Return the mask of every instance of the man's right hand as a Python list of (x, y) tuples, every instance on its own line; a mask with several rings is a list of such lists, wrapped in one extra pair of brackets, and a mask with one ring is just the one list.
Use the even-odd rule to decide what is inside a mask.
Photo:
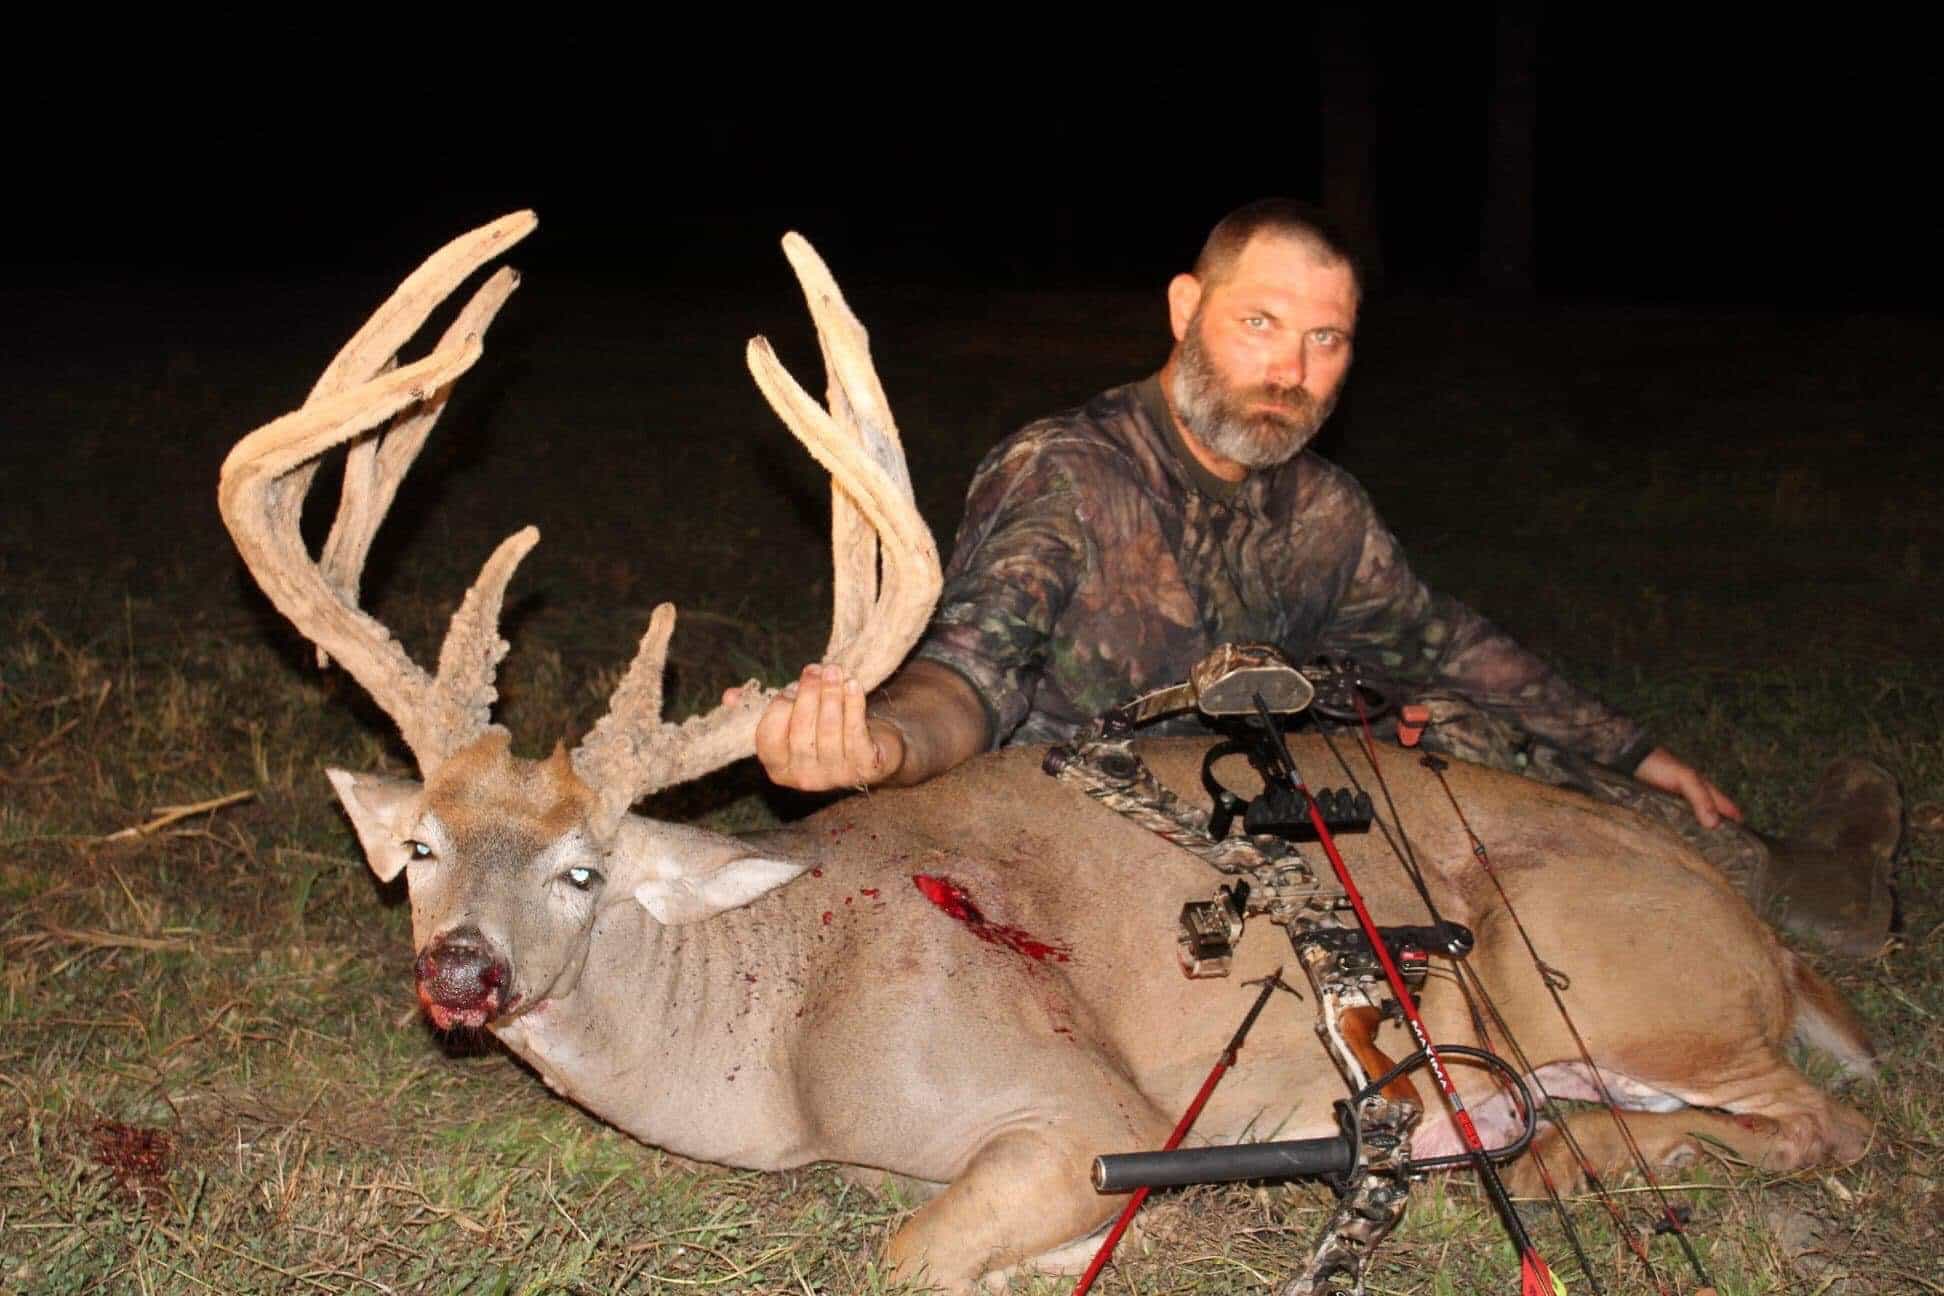
[[(772, 782), (804, 792), (866, 787), (886, 780), (899, 769), (905, 756), (902, 734), (888, 722), (867, 718), (865, 691), (841, 666), (812, 663), (770, 703), (758, 726), (755, 737), (756, 753)], [(739, 690), (726, 691), (724, 701), (733, 701)]]

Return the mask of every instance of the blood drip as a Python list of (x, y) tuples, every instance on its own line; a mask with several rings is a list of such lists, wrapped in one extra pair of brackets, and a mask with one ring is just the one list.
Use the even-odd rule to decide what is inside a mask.
[(1010, 949), (1035, 961), (1068, 962), (1071, 955), (1070, 949), (1063, 945), (1042, 941), (1019, 927), (990, 923), (964, 890), (947, 878), (913, 874), (913, 883), (930, 902), (964, 925), (976, 936), (987, 943)]

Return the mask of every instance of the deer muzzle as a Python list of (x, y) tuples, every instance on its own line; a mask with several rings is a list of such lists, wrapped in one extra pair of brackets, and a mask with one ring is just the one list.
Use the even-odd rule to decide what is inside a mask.
[(437, 1028), (447, 1031), (457, 1026), (478, 1028), (513, 1007), (505, 988), (510, 978), (507, 966), (495, 956), (488, 942), (476, 929), (464, 928), (437, 937), (414, 961), (418, 998)]

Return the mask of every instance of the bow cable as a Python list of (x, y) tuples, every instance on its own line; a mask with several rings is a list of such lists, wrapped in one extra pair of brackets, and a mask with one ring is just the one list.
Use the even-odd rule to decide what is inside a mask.
[(1390, 954), (1337, 847), (1322, 810), (1304, 780), (1260, 692), (1254, 698), (1256, 710), (1269, 738), (1267, 748), (1277, 757), (1286, 781), (1302, 795), (1312, 826), (1396, 1000), (1404, 1022), (1425, 1055), (1426, 1064), (1452, 1113), (1453, 1122), (1488, 1193), (1521, 1257), (1522, 1296), (1554, 1296), (1564, 1290), (1535, 1247), (1489, 1157), (1470, 1114), (1422, 1020), (1409, 989)]
[[(1712, 1289), (1712, 1283), (1656, 1175), (1642, 1152), (1561, 996), (1563, 976), (1542, 958), (1494, 868), (1485, 844), (1473, 829), (1444, 774), (1445, 762), (1427, 753), (1421, 763), (1435, 775), (1470, 844), (1471, 850), (1495, 888), (1601, 1097), (1601, 1101), (1619, 1131), (1633, 1163), (1658, 1200), (1665, 1223), (1662, 1230), (1673, 1233), (1701, 1288)], [(1507, 1042), (1552, 1109), (1555, 1127), (1581, 1164), (1582, 1172), (1657, 1285), (1666, 1290), (1633, 1230), (1623, 1225), (1611, 1196), (1541, 1080), (1533, 1070), (1475, 970), (1467, 969), (1479, 995), (1485, 999)], [(1436, 907), (1430, 896), (1380, 764), (1367, 711), (1359, 694), (1352, 690), (1366, 753), (1404, 845), (1403, 851), (1383, 833), (1436, 920)], [(1354, 786), (1358, 781), (1326, 732), (1323, 739)]]
[[(1455, 978), (1478, 1037), (1489, 1045), (1491, 1033), (1478, 1007), (1483, 1001), (1509, 1051), (1541, 1095), (1542, 1105), (1620, 1237), (1634, 1254), (1662, 1296), (1671, 1296), (1637, 1231), (1627, 1223), (1624, 1212), (1592, 1162), (1559, 1104), (1517, 1039), (1475, 967), (1459, 961)], [(1435, 918), (1437, 909), (1422, 878), (1422, 870), (1376, 752), (1376, 745), (1367, 714), (1358, 699), (1365, 758), (1369, 763), (1397, 831), (1397, 840), (1392, 839), (1389, 828), (1379, 819), (1378, 828)], [(1535, 1148), (1532, 1154), (1551, 1207), (1594, 1293), (1602, 1291), (1541, 1149)], [(1319, 727), (1317, 731), (1351, 785), (1362, 793), (1363, 785), (1327, 731)], [(1534, 955), (1535, 964), (1550, 987), (1562, 977)], [(1616, 1120), (1623, 1118), (1608, 1104)], [(1509, 1099), (1514, 1095), (1501, 1084)]]
[[(1478, 1007), (1478, 997), (1484, 1000), (1520, 1069), (1540, 1091), (1541, 1103), (1573, 1154), (1615, 1226), (1656, 1284), (1660, 1296), (1671, 1296), (1634, 1231), (1627, 1223), (1618, 1204), (1607, 1191), (1566, 1122), (1557, 1100), (1546, 1088), (1486, 990), (1477, 970), (1464, 960), (1453, 960), (1454, 982), (1464, 1000), (1477, 1037), (1489, 1050), (1492, 1038)], [(1382, 817), (1374, 820), (1379, 832), (1420, 895), (1434, 924), (1444, 921), (1422, 877), (1422, 871), (1388, 783), (1376, 759), (1373, 741), (1365, 752), (1397, 833), (1396, 839)], [(1550, 1208), (1593, 1295), (1605, 1292), (1540, 1147), (1531, 1150)], [(1362, 794), (1367, 791), (1325, 728), (1316, 729), (1352, 787)], [(1503, 1078), (1496, 1075), (1501, 1091), (1516, 1104), (1516, 1095)]]
[(1602, 1102), (1617, 1127), (1635, 1165), (1658, 1202), (1668, 1231), (1673, 1234), (1702, 1288), (1713, 1284), (1674, 1210), (1672, 1204), (1626, 1122), (1600, 1068), (1593, 1061), (1588, 1046), (1564, 1004), (1555, 972), (1541, 959), (1529, 933), (1516, 912), (1491, 860), (1486, 846), (1473, 829), (1451, 789), (1444, 773), (1444, 762), (1429, 758), (1426, 763), (1435, 775), (1469, 841), (1472, 852), (1488, 876), (1529, 953), (1602, 1098)]

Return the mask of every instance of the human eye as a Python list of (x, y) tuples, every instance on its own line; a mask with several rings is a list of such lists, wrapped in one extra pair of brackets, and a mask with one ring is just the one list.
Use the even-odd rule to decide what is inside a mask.
[(1311, 340), (1321, 347), (1332, 348), (1339, 347), (1347, 343), (1348, 339), (1347, 335), (1341, 330), (1329, 327), (1324, 327), (1311, 330)]
[(1247, 315), (1242, 318), (1241, 322), (1246, 329), (1259, 332), (1268, 330), (1272, 322), (1264, 315)]

